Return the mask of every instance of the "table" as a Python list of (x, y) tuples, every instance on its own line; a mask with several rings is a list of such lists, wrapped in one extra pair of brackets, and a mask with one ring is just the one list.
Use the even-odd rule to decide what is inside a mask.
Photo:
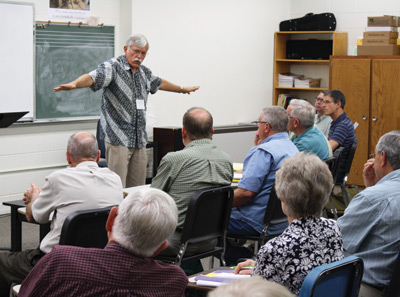
[[(22, 222), (28, 222), (25, 215), (18, 212), (18, 209), (26, 206), (22, 200), (11, 201), (3, 202), (3, 205), (10, 206), (11, 210), (11, 251), (13, 252), (22, 251)], [(50, 223), (45, 224), (40, 224), (40, 242), (50, 230)]]
[(213, 290), (217, 287), (203, 286), (198, 285), (194, 282), (190, 282), (190, 280), (199, 275), (204, 275), (213, 272), (217, 270), (230, 270), (233, 268), (231, 267), (214, 267), (214, 268), (207, 270), (201, 272), (193, 275), (188, 276), (189, 280), (185, 294), (186, 297), (206, 297), (209, 291)]

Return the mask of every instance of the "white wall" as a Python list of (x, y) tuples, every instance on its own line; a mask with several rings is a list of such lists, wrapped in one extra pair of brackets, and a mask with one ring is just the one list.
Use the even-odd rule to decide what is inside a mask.
[[(14, 125), (8, 128), (0, 129), (0, 214), (9, 212), (9, 207), (4, 207), (1, 202), (13, 200), (21, 199), (24, 192), (29, 186), (31, 181), (42, 186), (45, 176), (56, 169), (65, 167), (67, 164), (65, 157), (65, 153), (68, 137), (75, 132), (80, 130), (84, 130), (95, 133), (96, 121), (78, 121), (80, 122), (41, 124), (24, 124)], [(120, 38), (119, 31), (126, 25), (120, 23), (120, 0), (97, 0), (92, 2), (92, 16), (98, 16), (100, 23), (115, 26), (117, 54), (121, 54), (120, 45)], [(49, 21), (47, 0), (29, 1), (35, 3), (36, 21)], [(55, 22), (61, 22), (65, 21), (78, 22), (82, 20), (49, 19)], [(10, 2), (28, 2), (29, 0), (17, 1), (19, 0), (7, 0)], [(5, 99), (0, 97), (0, 101)], [(30, 46), (24, 44), (21, 46)]]
[(317, 13), (330, 12), (334, 13), (337, 21), (337, 26), (336, 31), (348, 32), (348, 55), (353, 55), (356, 44), (357, 38), (362, 38), (364, 30), (367, 25), (367, 16), (393, 15), (400, 16), (400, 1), (396, 0), (314, 0), (305, 0), (301, 1), (297, 0), (291, 0), (290, 10), (291, 14), (291, 18), (295, 18), (303, 16), (308, 12)]
[(188, 96), (174, 93), (158, 92), (152, 98), (160, 125), (180, 126), (183, 113), (192, 106), (201, 106), (206, 108), (213, 114), (215, 125), (232, 124), (257, 119), (262, 108), (272, 104), (273, 42), (274, 32), (279, 29), (279, 21), (289, 17), (289, 1), (241, 0), (171, 0), (165, 1), (147, 0), (145, 1), (133, 1), (132, 10), (132, 32), (146, 35), (150, 44), (150, 50), (144, 64), (152, 69), (153, 73), (179, 85), (200, 85), (200, 90)]

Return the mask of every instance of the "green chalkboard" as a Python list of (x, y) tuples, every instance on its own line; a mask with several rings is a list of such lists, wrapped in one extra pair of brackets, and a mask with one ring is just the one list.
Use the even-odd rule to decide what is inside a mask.
[(95, 27), (72, 25), (48, 24), (36, 24), (36, 92), (35, 119), (57, 119), (70, 118), (79, 119), (96, 116), (100, 115), (101, 99), (101, 91), (94, 93), (88, 88), (69, 91), (53, 92), (54, 87), (72, 81), (81, 75), (89, 72), (96, 68), (99, 64), (113, 57), (114, 55), (114, 27), (109, 26)]

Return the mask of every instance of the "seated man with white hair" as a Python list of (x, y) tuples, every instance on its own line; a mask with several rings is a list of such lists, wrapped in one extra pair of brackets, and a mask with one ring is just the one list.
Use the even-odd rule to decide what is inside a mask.
[(332, 151), (326, 138), (323, 134), (314, 124), (315, 109), (308, 101), (300, 99), (292, 99), (287, 109), (290, 118), (288, 130), (294, 133), (291, 139), (299, 151), (303, 151), (316, 154), (321, 160), (328, 159), (332, 155)]
[(108, 233), (109, 242), (104, 249), (69, 246), (57, 246), (41, 259), (23, 282), (18, 296), (128, 296), (183, 296), (188, 282), (187, 277), (181, 268), (177, 266), (157, 261), (152, 258), (168, 246), (167, 238), (174, 232), (177, 222), (177, 208), (173, 199), (166, 193), (157, 189), (145, 188), (129, 194), (118, 207), (112, 207), (105, 227)]

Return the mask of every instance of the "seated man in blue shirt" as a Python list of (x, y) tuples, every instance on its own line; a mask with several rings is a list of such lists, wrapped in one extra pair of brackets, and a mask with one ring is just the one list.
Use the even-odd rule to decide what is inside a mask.
[(400, 131), (394, 131), (384, 134), (379, 140), (375, 152), (375, 158), (368, 160), (364, 167), (363, 175), (366, 188), (352, 199), (343, 216), (337, 221), (342, 233), (345, 256), (353, 254), (363, 259), (364, 265), (363, 281), (359, 296), (383, 296), (386, 288), (390, 282), (400, 249), (400, 135)]
[(291, 139), (299, 151), (303, 151), (315, 154), (322, 160), (328, 159), (331, 154), (330, 146), (322, 132), (314, 125), (315, 108), (306, 100), (292, 99), (287, 109), (290, 120), (288, 130), (294, 133), (293, 137)]
[[(274, 185), (276, 171), (280, 168), (282, 163), (285, 159), (298, 153), (296, 146), (289, 140), (288, 131), (289, 117), (287, 113), (282, 107), (272, 106), (263, 109), (257, 122), (258, 129), (255, 135), (255, 145), (248, 153), (244, 161), (243, 174), (238, 186), (234, 193), (233, 207), (228, 228), (228, 234), (249, 235), (259, 235), (262, 231), (264, 227), (263, 220), (271, 190)], [(287, 227), (288, 222), (282, 224), (272, 225), (269, 230), (268, 234), (280, 233)], [(230, 263), (235, 262), (236, 256), (233, 256), (232, 247), (228, 245), (226, 259)]]
[(350, 119), (343, 110), (345, 105), (345, 97), (343, 93), (339, 90), (332, 90), (325, 93), (323, 105), (325, 114), (331, 116), (332, 120), (328, 137), (329, 142), (333, 151), (340, 146), (343, 146), (344, 148), (343, 156), (339, 166), (339, 170), (338, 175), (337, 182), (342, 182), (345, 175), (345, 168), (348, 156), (352, 145), (356, 138), (354, 126)]

